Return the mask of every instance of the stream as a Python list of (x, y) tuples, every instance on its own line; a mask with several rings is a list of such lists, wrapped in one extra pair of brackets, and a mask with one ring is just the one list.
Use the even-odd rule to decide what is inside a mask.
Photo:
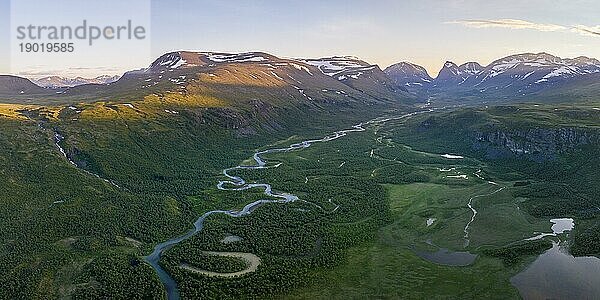
[[(464, 239), (465, 241), (464, 246), (465, 248), (469, 246), (470, 242), (469, 235), (469, 228), (471, 224), (475, 221), (476, 216), (478, 212), (473, 206), (473, 201), (478, 198), (489, 196), (493, 195), (505, 189), (507, 187), (502, 187), (492, 192), (487, 194), (477, 195), (470, 198), (467, 205), (468, 207), (472, 212), (472, 216), (470, 220), (466, 225), (464, 229), (464, 234), (465, 232)], [(489, 182), (491, 184), (495, 184), (490, 182)]]
[(114, 182), (114, 181), (104, 178), (99, 175), (87, 170), (80, 167), (68, 156), (65, 150), (60, 144), (64, 139), (64, 137), (60, 134), (58, 132), (54, 131), (54, 139), (55, 145), (67, 161), (76, 168), (90, 175), (102, 180), (111, 185), (117, 188), (121, 187)]
[(176, 300), (180, 299), (180, 294), (175, 281), (159, 264), (160, 259), (163, 252), (183, 241), (193, 236), (202, 230), (205, 219), (213, 214), (223, 214), (233, 217), (239, 217), (247, 215), (262, 205), (269, 203), (287, 203), (299, 200), (297, 196), (289, 193), (279, 192), (274, 192), (270, 184), (266, 183), (257, 183), (247, 184), (244, 179), (238, 176), (230, 175), (228, 172), (243, 169), (257, 169), (274, 168), (279, 167), (281, 163), (271, 166), (267, 166), (267, 162), (262, 158), (262, 155), (276, 153), (286, 152), (308, 148), (314, 143), (327, 142), (346, 136), (348, 133), (365, 131), (364, 126), (383, 123), (388, 121), (401, 119), (422, 113), (434, 111), (431, 109), (423, 111), (419, 111), (402, 115), (397, 117), (385, 118), (379, 118), (366, 122), (355, 125), (350, 129), (337, 131), (320, 139), (316, 139), (308, 140), (293, 144), (287, 147), (268, 149), (254, 153), (253, 158), (256, 164), (256, 166), (240, 165), (222, 170), (223, 175), (229, 179), (222, 181), (217, 184), (217, 188), (221, 190), (239, 191), (254, 188), (262, 188), (266, 196), (277, 198), (277, 200), (259, 200), (246, 205), (241, 211), (225, 210), (215, 210), (207, 212), (198, 218), (194, 224), (194, 228), (183, 235), (168, 240), (155, 246), (154, 251), (149, 255), (144, 258), (156, 271), (167, 292), (167, 296), (169, 300)]

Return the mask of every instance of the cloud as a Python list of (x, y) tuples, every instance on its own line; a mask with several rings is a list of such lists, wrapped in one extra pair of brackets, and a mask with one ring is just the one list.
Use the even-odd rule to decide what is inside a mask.
[(590, 26), (577, 24), (577, 25), (568, 26), (557, 24), (549, 24), (537, 23), (516, 19), (493, 19), (489, 20), (481, 19), (472, 19), (468, 20), (457, 20), (444, 23), (449, 24), (459, 24), (471, 28), (496, 28), (519, 29), (527, 29), (545, 32), (570, 32), (585, 36), (600, 36), (600, 25), (596, 26)]
[(535, 23), (523, 20), (513, 19), (480, 20), (459, 20), (448, 22), (446, 23), (453, 24), (458, 24), (463, 25), (467, 27), (474, 28), (497, 28), (520, 29), (529, 29), (547, 32), (568, 30), (568, 28), (564, 26), (555, 24), (549, 24)]
[(585, 36), (600, 36), (600, 26), (590, 26), (580, 25), (576, 25), (572, 27), (571, 31)]

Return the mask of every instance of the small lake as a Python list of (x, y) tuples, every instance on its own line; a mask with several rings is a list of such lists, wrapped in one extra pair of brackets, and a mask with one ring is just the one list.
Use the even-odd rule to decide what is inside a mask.
[(600, 299), (600, 259), (595, 257), (574, 257), (568, 253), (567, 248), (558, 243), (554, 243), (553, 247), (541, 255), (524, 271), (511, 278), (511, 283), (518, 289), (521, 296), (525, 299)]
[(574, 221), (572, 218), (559, 218), (557, 219), (551, 219), (550, 222), (554, 224), (551, 227), (552, 230), (554, 234), (561, 234), (565, 232), (566, 231), (571, 231), (574, 227), (575, 226)]
[(435, 218), (428, 218), (426, 222), (427, 227), (431, 226), (437, 219)]
[(557, 236), (558, 234), (562, 234), (573, 229), (575, 225), (574, 220), (571, 218), (558, 218), (556, 219), (552, 219), (549, 221), (553, 224), (551, 227), (552, 233), (537, 233), (537, 235), (533, 237), (525, 239), (525, 240), (529, 241), (536, 240), (549, 236)]

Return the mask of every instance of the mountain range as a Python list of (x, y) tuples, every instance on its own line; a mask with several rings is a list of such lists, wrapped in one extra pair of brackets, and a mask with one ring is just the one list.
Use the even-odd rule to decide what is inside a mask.
[(41, 87), (48, 88), (54, 88), (71, 87), (88, 84), (108, 84), (117, 81), (121, 76), (114, 76), (104, 75), (93, 78), (85, 78), (79, 77), (73, 78), (69, 78), (57, 76), (53, 76), (45, 77), (33, 80), (34, 83)]
[(482, 66), (476, 62), (469, 62), (459, 65), (449, 61), (444, 64), (437, 77), (433, 78), (422, 67), (406, 62), (395, 64), (385, 69), (385, 73), (399, 86), (404, 86), (410, 91), (423, 97), (448, 97), (463, 98), (474, 97), (503, 99), (501, 98), (521, 99), (579, 82), (585, 85), (587, 81), (600, 79), (600, 60), (586, 57), (579, 57), (572, 59), (565, 59), (545, 53), (526, 53), (513, 55), (496, 60), (486, 66)]
[(262, 52), (226, 53), (180, 51), (164, 54), (146, 68), (125, 73), (122, 77), (103, 76), (92, 79), (77, 78), (69, 79), (54, 76), (31, 81), (17, 76), (0, 76), (0, 94), (5, 100), (18, 103), (32, 103), (39, 98), (68, 101), (69, 95), (81, 101), (134, 97), (155, 93), (176, 92), (185, 95), (205, 93), (229, 99), (255, 99), (268, 100), (277, 103), (285, 99), (292, 103), (299, 101), (313, 105), (318, 102), (331, 103), (355, 102), (374, 103), (388, 102), (409, 103), (428, 100), (439, 101), (520, 101), (537, 98), (540, 94), (551, 93), (560, 94), (564, 91), (586, 90), (600, 81), (600, 60), (586, 57), (565, 59), (545, 53), (528, 53), (512, 55), (494, 61), (487, 66), (483, 66), (476, 62), (468, 62), (460, 65), (447, 61), (434, 79), (423, 67), (407, 62), (401, 62), (382, 69), (378, 66), (350, 56), (300, 59), (281, 58)]
[(317, 66), (317, 60), (287, 59), (260, 52), (238, 53), (223, 53), (179, 51), (162, 55), (146, 68), (127, 72), (118, 80), (108, 85), (82, 85), (64, 88), (36, 88), (28, 79), (11, 76), (0, 77), (0, 95), (7, 101), (14, 103), (36, 103), (41, 99), (54, 103), (87, 102), (102, 100), (117, 101), (134, 101), (153, 94), (164, 96), (176, 94), (189, 100), (195, 97), (212, 97), (226, 100), (232, 106), (247, 106), (254, 102), (267, 103), (273, 106), (307, 106), (314, 107), (323, 104), (339, 104), (360, 103), (369, 105), (385, 103), (400, 104), (411, 102), (415, 99), (405, 88), (396, 86), (379, 67), (354, 58), (323, 58), (318, 61), (326, 62), (335, 69), (337, 76)]

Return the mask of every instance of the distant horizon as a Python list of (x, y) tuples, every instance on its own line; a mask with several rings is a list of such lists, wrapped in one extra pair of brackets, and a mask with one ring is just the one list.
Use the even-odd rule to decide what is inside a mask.
[[(168, 51), (158, 56), (154, 57), (152, 61), (146, 65), (119, 73), (113, 73), (99, 74), (95, 76), (66, 76), (59, 74), (49, 74), (44, 76), (9, 74), (1, 74), (4, 75), (9, 75), (21, 77), (33, 80), (37, 80), (50, 77), (59, 77), (67, 79), (83, 78), (84, 79), (93, 79), (104, 76), (123, 76), (126, 72), (138, 70), (146, 68), (153, 62), (165, 54), (177, 52), (189, 52), (206, 53), (210, 52), (219, 53), (237, 53), (260, 52), (272, 55), (284, 59), (316, 59), (336, 57), (353, 57), (371, 64), (376, 65), (382, 70), (399, 63), (408, 63), (426, 68), (423, 65), (409, 60), (400, 60), (397, 62), (384, 66), (369, 61), (357, 56), (349, 54), (341, 55), (329, 55), (318, 57), (291, 57), (275, 54), (271, 52), (263, 50), (249, 51), (232, 52), (213, 50), (206, 51), (202, 50), (187, 50), (180, 50)], [(434, 71), (433, 73), (426, 69), (427, 73), (433, 78), (437, 77), (444, 64), (448, 62), (452, 62), (458, 66), (468, 63), (478, 63), (484, 68), (496, 60), (516, 55), (533, 54), (541, 54), (543, 53), (563, 59), (575, 59), (581, 57), (591, 59), (599, 59), (595, 57), (586, 55), (582, 55), (571, 57), (563, 57), (552, 53), (548, 51), (542, 51), (540, 52), (526, 52), (514, 53), (492, 59), (489, 63), (484, 63), (474, 60), (468, 60), (463, 62), (459, 62), (450, 60), (443, 61), (439, 69)]]

